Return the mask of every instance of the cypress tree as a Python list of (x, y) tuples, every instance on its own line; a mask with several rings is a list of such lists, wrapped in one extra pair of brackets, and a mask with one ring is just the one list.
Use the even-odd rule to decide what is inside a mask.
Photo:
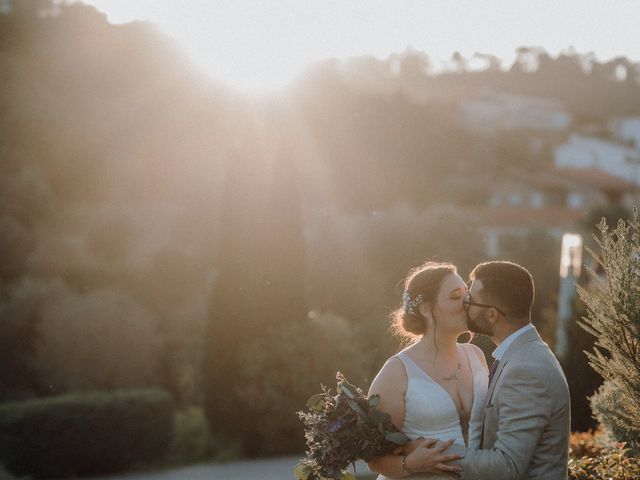
[[(262, 417), (278, 405), (264, 406), (260, 398), (247, 398), (245, 384), (259, 370), (270, 368), (285, 376), (288, 365), (272, 365), (269, 357), (264, 364), (256, 365), (251, 352), (257, 348), (269, 350), (278, 348), (279, 330), (304, 318), (306, 311), (304, 284), (304, 247), (300, 201), (297, 185), (297, 175), (289, 150), (284, 143), (275, 155), (271, 155), (264, 139), (254, 136), (245, 138), (242, 154), (238, 150), (229, 157), (225, 186), (221, 202), (222, 208), (219, 249), (216, 262), (217, 276), (212, 296), (210, 321), (208, 326), (205, 359), (205, 409), (213, 432), (240, 446), (246, 455), (260, 453), (266, 449), (259, 428)], [(292, 422), (297, 421), (292, 413)]]
[(264, 321), (270, 326), (277, 327), (300, 321), (307, 316), (307, 307), (305, 295), (304, 274), (305, 256), (304, 247), (301, 200), (298, 188), (298, 174), (290, 147), (285, 141), (281, 141), (271, 166), (271, 181), (268, 186), (263, 232), (259, 240), (264, 243), (264, 249), (267, 254), (264, 259), (265, 273), (265, 281), (264, 288), (266, 309)]
[[(237, 353), (239, 345), (256, 325), (260, 309), (255, 297), (261, 285), (259, 259), (255, 241), (259, 234), (261, 213), (258, 207), (264, 204), (264, 171), (260, 157), (237, 145), (228, 155), (226, 164), (224, 189), (220, 201), (221, 212), (220, 217), (218, 249), (215, 256), (216, 279), (210, 305), (210, 318), (207, 326), (204, 358), (205, 398), (205, 410), (212, 430), (229, 440), (234, 439), (236, 432), (236, 399), (234, 395), (241, 380), (237, 374), (239, 358)], [(250, 132), (244, 136), (245, 141), (252, 137)]]

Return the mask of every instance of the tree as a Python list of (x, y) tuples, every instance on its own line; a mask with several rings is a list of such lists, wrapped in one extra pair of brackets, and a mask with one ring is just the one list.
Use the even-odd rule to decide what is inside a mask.
[(236, 374), (238, 364), (237, 345), (247, 336), (254, 334), (259, 327), (260, 308), (255, 296), (260, 289), (262, 281), (257, 251), (251, 241), (260, 237), (259, 229), (260, 221), (258, 206), (263, 204), (262, 189), (260, 178), (264, 172), (246, 153), (235, 150), (228, 156), (225, 187), (221, 200), (221, 230), (216, 261), (217, 277), (211, 301), (211, 315), (207, 326), (204, 374), (207, 381), (205, 388), (205, 410), (212, 430), (232, 438), (242, 432), (243, 423), (237, 424), (236, 399), (234, 395), (242, 381)]
[(403, 54), (400, 60), (399, 73), (401, 79), (408, 85), (418, 85), (425, 79), (430, 67), (430, 58), (423, 52), (416, 51), (409, 47)]
[(529, 73), (536, 71), (539, 65), (539, 57), (544, 52), (543, 49), (535, 47), (529, 47), (521, 46), (516, 49), (516, 59), (512, 67), (513, 70)]
[(501, 68), (501, 63), (500, 59), (496, 56), (488, 53), (475, 52), (472, 59), (477, 59), (482, 62), (486, 64), (484, 71), (491, 72), (499, 72)]
[(467, 61), (464, 57), (459, 51), (455, 51), (452, 55), (451, 58), (451, 62), (454, 64), (456, 73), (457, 72), (464, 73), (467, 69)]
[[(274, 387), (284, 396), (288, 395), (287, 372), (293, 367), (272, 355), (261, 365), (255, 365), (249, 353), (255, 350), (279, 352), (280, 330), (303, 320), (306, 315), (303, 275), (304, 255), (299, 196), (297, 189), (297, 174), (288, 149), (285, 145), (270, 159), (268, 153), (268, 145), (260, 144), (260, 137), (254, 134), (245, 139), (245, 146), (255, 146), (254, 152), (237, 150), (229, 159), (225, 189), (221, 203), (221, 235), (216, 266), (218, 272), (211, 305), (211, 318), (208, 327), (205, 360), (205, 408), (212, 430), (231, 441), (240, 444), (245, 453), (254, 454), (272, 450), (274, 446), (264, 430), (255, 430), (265, 414), (261, 398), (246, 398), (247, 384), (252, 378), (252, 372), (270, 365), (282, 381)], [(292, 414), (292, 423), (297, 421)], [(283, 426), (283, 431), (291, 431)]]
[(0, 321), (2, 325), (0, 332), (0, 363), (4, 366), (0, 371), (0, 401), (11, 400), (26, 395), (31, 395), (38, 390), (38, 373), (35, 361), (38, 337), (37, 331), (40, 318), (38, 314), (38, 306), (32, 301), (22, 304), (15, 291), (4, 293), (0, 307)]
[(588, 249), (601, 271), (590, 270), (591, 284), (588, 288), (578, 287), (579, 296), (586, 306), (586, 314), (581, 321), (581, 325), (596, 338), (594, 349), (587, 353), (590, 365), (604, 378), (606, 387), (597, 396), (608, 409), (596, 413), (605, 413), (624, 434), (624, 439), (639, 445), (640, 437), (640, 216), (636, 207), (630, 220), (619, 220), (617, 225), (612, 231), (604, 219), (598, 226), (600, 234), (595, 238), (601, 252)]

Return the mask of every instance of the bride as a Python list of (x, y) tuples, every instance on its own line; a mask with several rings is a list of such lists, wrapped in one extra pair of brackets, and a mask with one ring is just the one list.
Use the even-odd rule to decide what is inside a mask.
[[(389, 414), (394, 425), (411, 439), (410, 446), (399, 455), (387, 455), (373, 458), (368, 465), (371, 470), (380, 474), (379, 479), (409, 477), (420, 478), (420, 474), (446, 474), (446, 478), (460, 472), (460, 467), (446, 462), (462, 458), (458, 455), (447, 455), (443, 453), (453, 442), (463, 445), (468, 444), (469, 421), (473, 413), (482, 408), (488, 381), (488, 370), (483, 353), (479, 348), (469, 343), (459, 344), (456, 339), (468, 330), (463, 300), (468, 288), (453, 264), (428, 262), (409, 272), (404, 285), (403, 306), (392, 314), (394, 332), (412, 342), (410, 346), (388, 359), (373, 381), (368, 395), (379, 394), (381, 399), (378, 409)], [(435, 439), (446, 440), (436, 443)]]

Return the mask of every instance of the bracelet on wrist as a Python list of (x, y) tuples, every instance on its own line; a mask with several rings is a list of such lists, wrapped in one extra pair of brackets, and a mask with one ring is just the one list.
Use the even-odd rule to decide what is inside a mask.
[(402, 459), (402, 465), (403, 473), (407, 476), (411, 475), (413, 473), (412, 470), (407, 467), (406, 463), (407, 455), (404, 455)]

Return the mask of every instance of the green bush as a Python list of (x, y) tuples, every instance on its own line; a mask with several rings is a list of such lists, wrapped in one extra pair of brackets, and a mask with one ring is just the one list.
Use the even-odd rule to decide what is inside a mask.
[(590, 366), (610, 385), (596, 394), (596, 408), (605, 413), (606, 427), (612, 425), (633, 443), (640, 437), (640, 365), (638, 361), (638, 346), (640, 342), (640, 211), (634, 207), (632, 220), (620, 220), (615, 228), (611, 229), (604, 220), (598, 225), (599, 235), (594, 237), (600, 252), (588, 249), (598, 268), (588, 270), (591, 282), (584, 287), (578, 286), (577, 290), (580, 298), (586, 305), (586, 315), (582, 317), (580, 325), (596, 338), (592, 351), (586, 352)]
[(619, 412), (621, 408), (620, 401), (620, 393), (617, 386), (612, 381), (605, 381), (603, 385), (589, 399), (592, 411), (594, 416), (602, 426), (610, 441), (624, 442), (629, 446), (637, 453), (640, 446), (640, 435), (627, 428), (621, 428), (619, 421)]
[(368, 356), (354, 330), (345, 319), (325, 312), (312, 318), (253, 338), (251, 343), (245, 341), (240, 347), (242, 361), (237, 371), (243, 380), (241, 387), (235, 392), (237, 408), (243, 413), (243, 421), (238, 424), (238, 436), (227, 441), (242, 441), (243, 453), (266, 455), (298, 453), (304, 448), (303, 426), (295, 412), (304, 409), (309, 397), (321, 390), (321, 384), (334, 386), (336, 372), (340, 370), (355, 383), (366, 389), (366, 380), (372, 374), (365, 362)]
[(166, 452), (173, 435), (173, 401), (165, 390), (144, 390), (124, 390), (113, 392), (101, 392), (81, 393), (9, 403), (0, 405), (0, 461), (15, 475), (31, 475), (35, 477), (61, 477), (112, 472), (155, 460)]
[(179, 411), (175, 413), (174, 433), (167, 461), (171, 464), (185, 464), (197, 462), (213, 457), (216, 446), (213, 438), (210, 432), (208, 422), (202, 407), (195, 406), (191, 406)]
[[(2, 465), (0, 463), (0, 480), (19, 480), (10, 472)], [(21, 480), (26, 480), (26, 477), (23, 477)]]
[(602, 453), (595, 457), (570, 458), (569, 463), (569, 480), (637, 480), (640, 476), (640, 457), (628, 456), (628, 450), (624, 448), (624, 444), (617, 444), (612, 450)]
[(571, 432), (570, 439), (570, 447), (569, 454), (570, 458), (596, 457), (602, 454), (608, 444), (601, 428), (598, 428), (596, 431), (590, 430), (582, 432), (577, 431)]

